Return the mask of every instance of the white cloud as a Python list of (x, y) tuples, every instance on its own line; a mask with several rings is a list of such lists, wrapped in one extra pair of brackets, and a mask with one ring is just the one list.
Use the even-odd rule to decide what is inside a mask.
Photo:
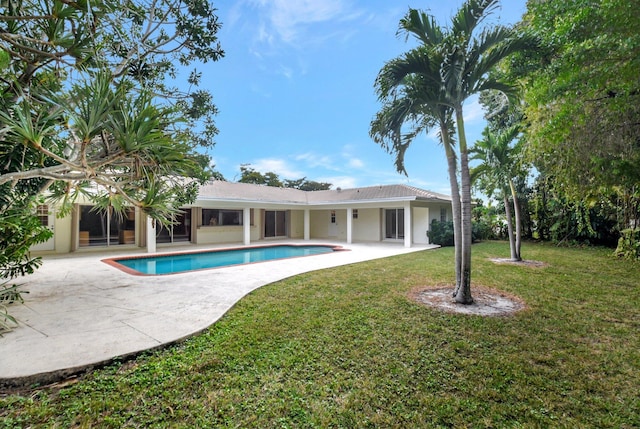
[(352, 176), (328, 176), (320, 178), (316, 180), (320, 182), (331, 183), (332, 185), (332, 189), (340, 188), (345, 189), (353, 188), (357, 187), (357, 178)]
[[(272, 46), (278, 41), (297, 46), (306, 35), (309, 26), (330, 22), (348, 21), (360, 17), (362, 13), (352, 8), (349, 0), (260, 0), (247, 0), (243, 2), (259, 12), (259, 21), (255, 26), (258, 30), (256, 36), (257, 41)], [(237, 22), (237, 7), (234, 8), (233, 23)], [(343, 35), (339, 31), (337, 35)]]
[(284, 159), (265, 158), (263, 159), (256, 160), (250, 163), (250, 167), (263, 174), (270, 172), (272, 172), (284, 179), (298, 179), (305, 176), (304, 173), (289, 165)]
[(306, 25), (332, 20), (342, 15), (345, 11), (347, 6), (342, 0), (325, 0), (321, 1), (313, 0), (271, 0), (269, 1), (262, 1), (263, 5), (267, 4), (270, 22), (280, 39), (288, 43), (293, 42), (299, 34), (300, 28)]
[(463, 106), (464, 112), (464, 119), (465, 123), (471, 123), (485, 120), (484, 119), (484, 112), (482, 107), (477, 96), (470, 98)]
[(363, 161), (357, 158), (350, 158), (348, 162), (348, 166), (351, 168), (361, 169), (365, 165)]
[(316, 153), (311, 152), (307, 152), (302, 154), (296, 155), (292, 158), (296, 161), (304, 161), (309, 168), (314, 168), (319, 167), (324, 168), (330, 170), (338, 170), (335, 165), (336, 164), (332, 157), (328, 155), (320, 155)]

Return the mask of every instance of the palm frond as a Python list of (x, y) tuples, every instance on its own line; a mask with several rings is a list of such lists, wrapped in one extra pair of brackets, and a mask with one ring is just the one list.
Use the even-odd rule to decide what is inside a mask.
[(399, 28), (397, 32), (397, 35), (405, 34), (407, 40), (411, 34), (426, 46), (435, 46), (441, 42), (443, 38), (443, 32), (437, 24), (433, 15), (426, 14), (425, 12), (410, 8), (405, 17), (400, 20)]
[(476, 27), (489, 15), (499, 6), (499, 0), (467, 0), (462, 6), (456, 15), (452, 19), (452, 33), (456, 38), (461, 37), (465, 38), (469, 41), (469, 36), (473, 33)]

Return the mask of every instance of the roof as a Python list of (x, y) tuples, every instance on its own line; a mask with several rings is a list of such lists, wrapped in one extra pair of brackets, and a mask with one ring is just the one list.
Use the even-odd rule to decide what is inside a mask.
[(333, 203), (391, 201), (397, 200), (408, 201), (451, 202), (451, 197), (447, 195), (433, 192), (405, 185), (384, 185), (355, 188), (318, 191), (304, 191), (291, 188), (283, 188), (243, 183), (220, 181), (212, 181), (200, 187), (198, 199), (207, 200), (232, 201), (248, 201), (310, 205)]

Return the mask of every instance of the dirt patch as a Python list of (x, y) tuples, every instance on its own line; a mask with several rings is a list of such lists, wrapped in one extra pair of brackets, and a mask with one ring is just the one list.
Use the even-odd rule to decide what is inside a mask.
[(519, 298), (500, 291), (480, 286), (472, 286), (471, 292), (474, 300), (474, 304), (466, 305), (456, 303), (452, 295), (455, 286), (423, 287), (415, 290), (410, 293), (410, 298), (417, 302), (446, 312), (485, 316), (506, 316), (511, 315), (526, 308), (525, 303)]
[(549, 264), (545, 262), (539, 261), (527, 260), (515, 261), (511, 259), (507, 258), (490, 258), (489, 260), (497, 264), (505, 264), (523, 266), (539, 268), (547, 267)]

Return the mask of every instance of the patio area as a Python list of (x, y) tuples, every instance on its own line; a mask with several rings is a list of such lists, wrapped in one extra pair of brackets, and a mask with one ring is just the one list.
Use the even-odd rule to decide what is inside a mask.
[[(105, 257), (141, 254), (135, 250), (112, 252), (89, 252), (70, 255), (43, 257), (43, 266), (32, 275), (18, 280), (29, 293), (23, 295), (26, 303), (12, 305), (9, 312), (20, 322), (18, 327), (0, 338), (0, 387), (50, 383), (104, 364), (118, 357), (123, 358), (148, 350), (169, 345), (202, 331), (215, 322), (241, 298), (259, 287), (301, 273), (438, 247), (429, 245), (417, 245), (408, 249), (400, 243), (347, 244), (338, 242), (289, 240), (259, 244), (323, 244), (340, 245), (350, 250), (319, 255), (162, 276), (132, 276), (102, 262)], [(214, 248), (190, 246), (161, 248), (158, 253)]]

